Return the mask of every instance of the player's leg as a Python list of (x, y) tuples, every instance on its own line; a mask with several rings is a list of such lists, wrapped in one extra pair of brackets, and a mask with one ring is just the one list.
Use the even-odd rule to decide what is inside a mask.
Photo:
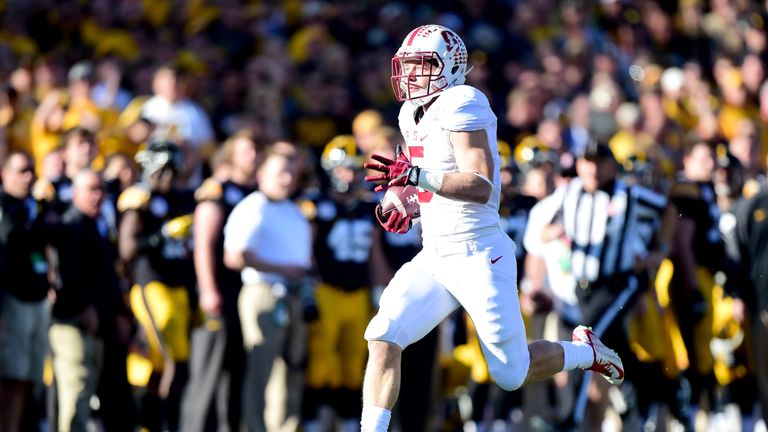
[(437, 348), (439, 336), (439, 328), (435, 328), (419, 341), (409, 346), (407, 350), (403, 352), (402, 360), (402, 382), (398, 408), (401, 432), (421, 432), (427, 430), (432, 409), (433, 395), (433, 376), (438, 353)]
[(319, 318), (308, 325), (307, 364), (303, 394), (301, 420), (305, 430), (309, 431), (320, 430), (319, 414), (321, 405), (334, 405), (335, 399), (339, 397), (338, 390), (341, 385), (342, 368), (340, 354), (338, 349), (346, 306), (345, 301), (346, 294), (342, 289), (322, 283), (317, 285), (315, 294)]
[(363, 386), (363, 411), (361, 423), (363, 432), (386, 431), (389, 423), (391, 412), (399, 392), (401, 358), (402, 350), (413, 342), (423, 337), (453, 311), (458, 307), (458, 301), (426, 270), (432, 267), (428, 255), (420, 254), (411, 262), (406, 264), (399, 270), (382, 295), (379, 310), (366, 329), (365, 337), (368, 341), (368, 359)]
[(39, 369), (35, 365), (36, 361), (42, 363), (42, 357), (36, 359), (34, 353), (33, 339), (36, 325), (35, 320), (42, 318), (36, 311), (44, 309), (44, 302), (26, 304), (16, 299), (9, 294), (0, 294), (0, 431), (12, 431), (19, 430), (25, 405), (31, 386), (31, 371)]
[(244, 409), (243, 420), (248, 430), (266, 430), (267, 408), (280, 406), (281, 400), (271, 399), (276, 394), (267, 392), (268, 385), (274, 373), (275, 362), (282, 348), (286, 333), (284, 316), (278, 313), (281, 304), (271, 284), (245, 284), (238, 299), (238, 309), (241, 319), (242, 330), (246, 352), (246, 359), (242, 399)]
[(371, 316), (370, 308), (371, 302), (370, 291), (364, 288), (346, 293), (344, 307), (345, 311), (344, 324), (340, 336), (339, 345), (341, 368), (341, 387), (337, 390), (338, 399), (335, 407), (337, 414), (342, 420), (342, 431), (359, 430), (360, 418), (360, 401), (367, 354), (367, 344), (364, 338), (364, 333)]
[(68, 324), (54, 323), (49, 330), (53, 362), (53, 367), (56, 378), (58, 401), (58, 428), (65, 431), (74, 430), (86, 430), (87, 424), (91, 416), (90, 408), (88, 404), (93, 392), (97, 372), (89, 360), (95, 358), (96, 343), (93, 337), (87, 335), (76, 326)]
[[(507, 238), (500, 238), (491, 242), (476, 243), (470, 247), (477, 252), (465, 257), (454, 257), (446, 268), (454, 270), (441, 278), (472, 318), (478, 332), (491, 375), (504, 390), (514, 390), (529, 382), (545, 379), (561, 371), (590, 366), (594, 359), (592, 348), (585, 347), (582, 343), (537, 341), (528, 345), (516, 288), (516, 263), (514, 259), (515, 245)], [(455, 281), (449, 286), (448, 281)]]
[(361, 420), (361, 430), (367, 432), (383, 432), (387, 430), (391, 415), (391, 411), (399, 394), (401, 374), (401, 359), (402, 349), (399, 345), (389, 342), (373, 340), (368, 343), (368, 350), (369, 354), (363, 384), (363, 408)]
[(513, 242), (497, 240), (490, 245), (469, 241), (469, 249), (474, 251), (467, 255), (455, 255), (447, 258), (445, 270), (440, 279), (454, 295), (470, 316), (476, 329), (488, 366), (489, 372), (500, 386), (506, 390), (514, 390), (523, 385), (529, 370), (530, 360), (524, 327), (516, 291), (516, 266)]

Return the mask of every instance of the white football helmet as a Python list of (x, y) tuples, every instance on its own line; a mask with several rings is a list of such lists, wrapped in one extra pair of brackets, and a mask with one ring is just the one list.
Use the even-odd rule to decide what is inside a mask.
[[(424, 105), (434, 98), (438, 93), (450, 87), (463, 84), (465, 80), (465, 75), (469, 72), (467, 66), (468, 57), (467, 50), (463, 41), (455, 32), (443, 26), (437, 25), (423, 25), (411, 31), (406, 37), (392, 60), (392, 87), (398, 101), (402, 102), (406, 100), (418, 105)], [(421, 77), (428, 78), (428, 84), (423, 87), (416, 85), (416, 80)]]

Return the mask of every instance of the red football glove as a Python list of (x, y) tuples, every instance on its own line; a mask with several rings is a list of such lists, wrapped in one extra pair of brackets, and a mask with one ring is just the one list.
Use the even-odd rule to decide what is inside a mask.
[(378, 192), (392, 186), (403, 186), (410, 185), (417, 186), (420, 169), (412, 164), (402, 151), (402, 147), (398, 144), (396, 160), (392, 160), (383, 156), (376, 154), (371, 155), (371, 158), (382, 164), (371, 163), (367, 162), (363, 164), (364, 168), (370, 169), (381, 172), (383, 174), (369, 175), (365, 177), (365, 181), (376, 182), (384, 182), (377, 186), (374, 190)]
[(384, 229), (392, 233), (403, 234), (410, 230), (412, 226), (412, 220), (410, 216), (403, 217), (399, 212), (394, 210), (389, 212), (388, 215), (383, 215), (380, 203), (375, 210), (375, 215), (377, 220)]

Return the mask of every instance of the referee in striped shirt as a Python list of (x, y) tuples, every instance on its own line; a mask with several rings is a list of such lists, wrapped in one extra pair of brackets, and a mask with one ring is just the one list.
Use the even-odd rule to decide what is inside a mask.
[[(531, 212), (525, 240), (530, 253), (549, 242), (559, 240), (570, 245), (570, 269), (574, 282), (573, 290), (581, 313), (581, 322), (593, 327), (593, 331), (610, 346), (614, 347), (623, 360), (628, 380), (637, 382), (638, 377), (633, 377), (634, 354), (630, 351), (623, 319), (637, 295), (648, 286), (648, 272), (656, 269), (668, 252), (675, 218), (674, 211), (665, 197), (639, 185), (629, 185), (620, 180), (618, 164), (607, 144), (592, 139), (576, 162), (577, 177), (541, 201)], [(581, 420), (586, 400), (586, 385), (582, 385), (582, 394), (577, 399), (574, 416), (577, 422)]]

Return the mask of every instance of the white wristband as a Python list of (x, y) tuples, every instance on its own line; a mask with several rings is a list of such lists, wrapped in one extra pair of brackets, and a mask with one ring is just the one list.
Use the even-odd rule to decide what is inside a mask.
[(425, 190), (430, 191), (434, 193), (439, 193), (444, 177), (444, 173), (440, 172), (434, 172), (422, 169), (419, 171), (417, 186)]

